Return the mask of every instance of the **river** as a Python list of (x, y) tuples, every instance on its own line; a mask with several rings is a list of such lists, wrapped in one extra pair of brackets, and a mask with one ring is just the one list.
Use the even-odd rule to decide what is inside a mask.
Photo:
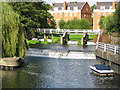
[[(88, 59), (90, 58), (84, 59), (66, 59), (56, 58), (52, 58), (46, 57), (48, 58), (43, 57), (28, 55), (26, 55), (26, 57), (24, 61), (24, 65), (20, 68), (15, 70), (9, 71), (1, 70), (0, 72), (2, 72), (2, 87), (5, 88), (116, 88), (120, 87), (120, 76), (115, 74), (113, 77), (102, 77), (96, 76), (92, 74), (90, 69), (89, 66), (94, 64), (96, 63), (96, 59)], [(89, 46), (85, 48), (80, 47), (82, 46), (70, 45), (61, 45), (55, 44), (45, 45), (37, 44), (35, 45), (31, 45), (31, 48), (33, 48), (37, 50), (42, 49), (61, 50), (66, 50), (84, 52), (84, 53), (86, 56), (90, 54), (88, 52), (94, 53), (93, 50), (94, 46)], [(26, 52), (29, 53), (29, 52), (30, 51)]]

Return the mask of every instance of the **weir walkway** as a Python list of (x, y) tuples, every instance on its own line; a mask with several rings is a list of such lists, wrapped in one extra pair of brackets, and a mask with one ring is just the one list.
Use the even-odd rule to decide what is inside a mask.
[(67, 43), (69, 40), (69, 35), (72, 34), (78, 34), (76, 35), (80, 34), (78, 35), (82, 34), (83, 36), (81, 40), (81, 43), (84, 47), (87, 43), (88, 39), (88, 35), (95, 35), (99, 33), (101, 31), (97, 30), (89, 30), (85, 29), (87, 30), (75, 29), (51, 29), (41, 28), (37, 28), (35, 29), (36, 35), (36, 37), (38, 37), (40, 33), (44, 34), (44, 39), (46, 39), (48, 35), (52, 35), (52, 39), (54, 36), (54, 34), (56, 34), (60, 35), (60, 41), (63, 46), (63, 44), (67, 44)]
[(85, 30), (81, 29), (54, 29), (40, 28), (36, 28), (36, 30), (35, 28), (36, 32), (40, 33), (53, 34), (64, 34), (66, 32), (69, 34), (80, 34), (85, 33), (96, 34), (100, 32), (99, 30), (93, 30), (83, 29)]

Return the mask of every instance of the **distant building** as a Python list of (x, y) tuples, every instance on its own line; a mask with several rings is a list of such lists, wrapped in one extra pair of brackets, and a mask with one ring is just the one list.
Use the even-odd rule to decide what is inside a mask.
[(110, 15), (114, 13), (116, 8), (116, 4), (115, 0), (112, 1), (114, 2), (97, 2), (95, 6), (95, 8), (93, 12), (93, 30), (100, 30), (99, 25), (100, 20), (101, 16), (105, 16)]
[(68, 3), (64, 2), (62, 3), (53, 3), (52, 6), (53, 6), (52, 10), (49, 11), (52, 15), (53, 16), (55, 21), (56, 21), (58, 27), (58, 24), (61, 19), (65, 21), (71, 20), (76, 18), (77, 19), (86, 18), (91, 24), (92, 22), (91, 13), (92, 15), (91, 10), (89, 4), (86, 2), (70, 2)]

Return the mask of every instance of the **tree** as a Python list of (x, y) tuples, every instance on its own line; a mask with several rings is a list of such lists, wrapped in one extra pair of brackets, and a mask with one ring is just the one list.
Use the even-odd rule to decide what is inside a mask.
[[(19, 19), (19, 15), (16, 13), (14, 11), (10, 5), (7, 4), (9, 3), (2, 3), (2, 57), (9, 57), (18, 56), (22, 58), (24, 58), (25, 54), (25, 48), (26, 50), (25, 43), (25, 38), (23, 30), (19, 27), (21, 26)], [(20, 44), (22, 45), (19, 45)]]
[(59, 24), (58, 24), (60, 29), (64, 29), (65, 21), (64, 20), (60, 20)]
[(100, 24), (100, 29), (104, 29), (104, 24), (103, 24), (105, 17), (106, 16), (102, 16), (100, 19), (99, 26)]
[(20, 17), (20, 22), (22, 23), (24, 28), (26, 32), (26, 36), (28, 39), (32, 39), (33, 36), (34, 38), (35, 32), (35, 28), (48, 28), (52, 26), (49, 26), (48, 21), (49, 19), (52, 23), (50, 23), (54, 25), (53, 22), (53, 21), (52, 17), (53, 18), (49, 12), (47, 11), (52, 7), (48, 4), (43, 3), (45, 2), (11, 2), (10, 5), (13, 6), (14, 10), (19, 14), (21, 18)]
[(112, 23), (113, 21), (113, 25), (111, 26), (113, 26), (111, 30), (111, 32), (116, 32), (120, 33), (120, 2), (119, 4), (118, 2), (117, 7), (114, 14), (113, 19)]
[(95, 3), (92, 7), (91, 5), (91, 10), (93, 13), (93, 11), (95, 7)]
[[(69, 21), (65, 22), (64, 27), (64, 29), (89, 29), (90, 27), (90, 23), (86, 20), (88, 19), (83, 18), (82, 19), (78, 19), (68, 20)], [(61, 24), (61, 26), (62, 26), (62, 25)]]
[(89, 29), (90, 28), (90, 24), (86, 18), (82, 18), (80, 21), (80, 29)]
[(115, 32), (120, 33), (120, 12), (119, 14), (120, 10), (120, 4), (118, 4), (114, 14), (113, 15), (109, 15), (103, 18), (104, 17), (101, 18), (100, 23), (100, 28), (104, 30), (107, 30), (109, 32)]

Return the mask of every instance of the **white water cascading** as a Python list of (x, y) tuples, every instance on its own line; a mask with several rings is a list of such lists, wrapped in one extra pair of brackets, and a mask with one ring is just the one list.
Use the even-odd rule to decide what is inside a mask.
[(94, 52), (83, 52), (75, 51), (61, 50), (57, 50), (43, 49), (31, 49), (30, 47), (30, 49), (26, 51), (26, 55), (28, 56), (32, 56), (45, 57), (54, 58), (69, 59), (96, 59), (96, 58), (94, 54)]

